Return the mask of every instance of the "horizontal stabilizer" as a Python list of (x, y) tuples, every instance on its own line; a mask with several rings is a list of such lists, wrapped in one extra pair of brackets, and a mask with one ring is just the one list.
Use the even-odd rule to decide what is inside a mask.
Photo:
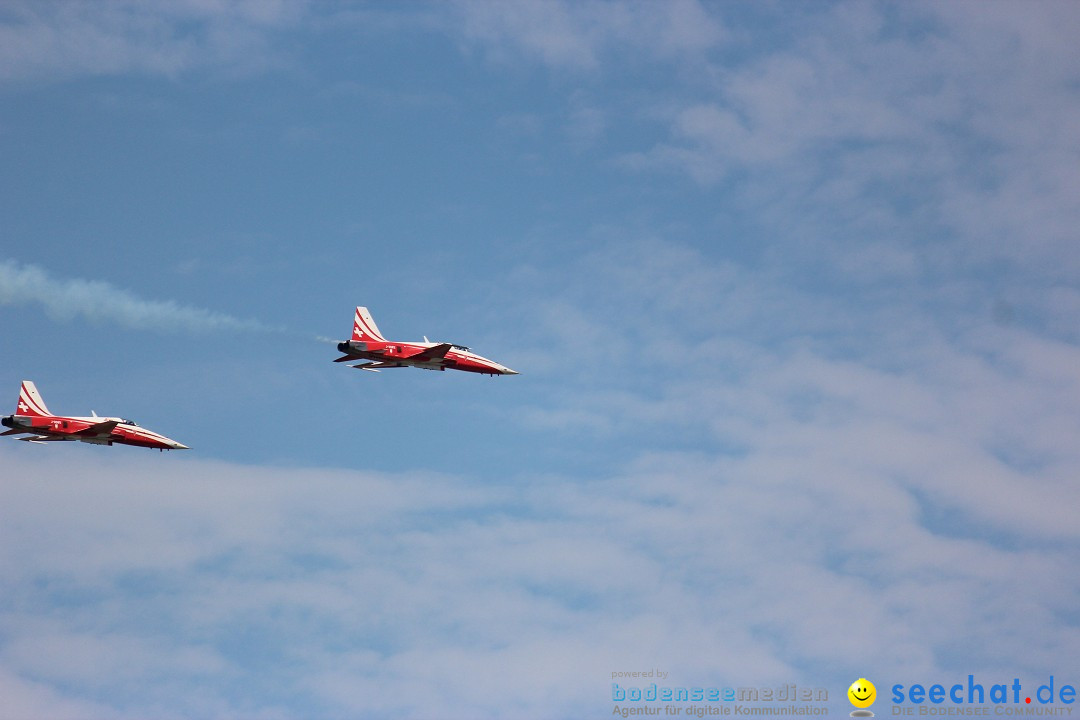
[(0, 436), (7, 436), (19, 434), (27, 434), (31, 431), (16, 428), (14, 429), (8, 430), (0, 434)]
[(19, 438), (20, 441), (32, 443), (61, 442), (71, 440), (75, 439), (74, 438), (59, 436), (38, 436), (37, 435), (27, 438)]
[(351, 355), (345, 355), (338, 358), (333, 361), (333, 362), (337, 363), (349, 361), (356, 359), (361, 356)]

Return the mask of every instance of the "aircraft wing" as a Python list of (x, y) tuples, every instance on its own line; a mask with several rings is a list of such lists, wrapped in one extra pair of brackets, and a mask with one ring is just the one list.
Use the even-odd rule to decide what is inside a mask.
[(99, 436), (107, 436), (111, 434), (113, 429), (119, 424), (118, 421), (107, 421), (95, 424), (85, 429), (71, 434), (82, 436), (96, 437)]
[(447, 343), (443, 343), (426, 349), (416, 354), (409, 356), (407, 359), (411, 361), (430, 361), (445, 358), (446, 354), (451, 350), (453, 344)]

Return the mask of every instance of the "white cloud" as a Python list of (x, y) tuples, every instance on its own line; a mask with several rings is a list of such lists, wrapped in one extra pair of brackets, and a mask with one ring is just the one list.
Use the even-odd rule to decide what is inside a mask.
[(489, 55), (504, 62), (522, 55), (556, 69), (589, 73), (600, 68), (611, 49), (635, 48), (645, 52), (649, 57), (663, 59), (697, 57), (717, 46), (725, 36), (722, 25), (695, 0), (660, 3), (639, 2), (623, 3), (592, 0), (585, 2), (546, 2), (542, 0), (530, 0), (511, 4), (467, 1), (460, 4), (464, 39), (483, 47)]
[(868, 235), (887, 233), (919, 249), (926, 234), (946, 238), (943, 258), (949, 271), (1006, 260), (1022, 270), (1074, 277), (1077, 263), (1072, 230), (1080, 223), (1075, 196), (1080, 184), (1080, 94), (1076, 92), (1080, 63), (1062, 47), (1080, 24), (1080, 12), (1068, 3), (1050, 3), (1033, 8), (1017, 3), (884, 6), (862, 3), (839, 3), (827, 11), (799, 17), (800, 30), (794, 42), (711, 65), (717, 85), (712, 90), (688, 83), (670, 93), (660, 117), (667, 123), (669, 138), (650, 147), (622, 154), (622, 163), (633, 169), (663, 168), (685, 173), (705, 187), (738, 177), (739, 195), (765, 217), (800, 217), (800, 227), (779, 230), (813, 236), (844, 228), (858, 239), (844, 245), (861, 244)]
[(124, 0), (90, 4), (49, 1), (6, 3), (0, 22), (0, 80), (30, 80), (89, 75), (146, 74), (172, 77), (196, 69), (225, 67), (232, 71), (261, 69), (278, 61), (269, 49), (269, 35), (305, 15), (305, 4), (293, 2), (219, 2), (215, 0), (175, 0), (150, 4)]
[(115, 716), (114, 712), (106, 706), (90, 702), (72, 700), (64, 697), (62, 691), (57, 691), (47, 683), (32, 681), (0, 667), (0, 694), (4, 699), (3, 718), (53, 718), (57, 720), (84, 720), (85, 718)]
[[(874, 352), (839, 360), (809, 348), (786, 354), (765, 341), (751, 349), (714, 337), (694, 339), (694, 329), (719, 319), (725, 295), (704, 307), (691, 269), (712, 283), (726, 275), (683, 248), (657, 251), (659, 276), (691, 275), (660, 304), (643, 295), (631, 323), (613, 323), (615, 334), (678, 316), (690, 302), (704, 315), (667, 325), (671, 339), (725, 349), (733, 368), (691, 367), (664, 380), (660, 393), (631, 388), (553, 397), (537, 411), (591, 412), (645, 436), (655, 430), (705, 426), (716, 438), (685, 451), (644, 442), (607, 471), (589, 476), (539, 478), (525, 471), (494, 484), (470, 477), (257, 467), (84, 448), (0, 447), (8, 480), (0, 488), (0, 581), (12, 591), (0, 606), (0, 665), (22, 706), (68, 708), (107, 701), (107, 716), (150, 714), (172, 698), (174, 715), (326, 716), (535, 717), (607, 713), (610, 672), (628, 667), (665, 666), (679, 683), (828, 684), (842, 707), (840, 679), (872, 667), (878, 676), (911, 681), (975, 672), (1029, 679), (1066, 670), (1080, 632), (1068, 614), (1079, 589), (1074, 573), (1077, 452), (1075, 348), (991, 324), (964, 338), (925, 337), (900, 370), (877, 367)], [(633, 252), (605, 278), (615, 308), (626, 293), (640, 291)], [(749, 282), (735, 273), (721, 289)]]

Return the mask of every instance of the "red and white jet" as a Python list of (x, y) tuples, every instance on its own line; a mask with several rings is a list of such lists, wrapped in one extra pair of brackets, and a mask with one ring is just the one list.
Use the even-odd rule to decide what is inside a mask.
[(124, 444), (166, 450), (183, 450), (189, 447), (161, 435), (142, 428), (130, 420), (112, 417), (100, 417), (95, 414), (90, 417), (69, 417), (52, 415), (45, 405), (34, 383), (28, 380), (22, 382), (16, 414), (0, 418), (0, 424), (11, 429), (0, 434), (4, 436), (26, 434), (31, 436), (18, 439), (33, 443), (67, 441), (78, 441), (102, 445)]
[(442, 371), (450, 369), (489, 375), (513, 375), (520, 374), (500, 364), (472, 353), (468, 347), (449, 343), (432, 343), (425, 336), (424, 341), (404, 342), (388, 341), (383, 337), (366, 307), (356, 307), (351, 340), (339, 343), (337, 348), (345, 354), (334, 362), (348, 362), (356, 360), (366, 360), (370, 361), (350, 367), (375, 372), (385, 368), (412, 367)]

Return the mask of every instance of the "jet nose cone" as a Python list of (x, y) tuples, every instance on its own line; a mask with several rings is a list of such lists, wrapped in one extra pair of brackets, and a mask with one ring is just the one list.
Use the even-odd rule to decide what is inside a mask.
[(183, 450), (190, 449), (189, 447), (181, 443), (173, 441), (172, 444), (172, 449)]
[(518, 372), (508, 368), (504, 367), (502, 370), (502, 374), (507, 375), (517, 375), (521, 373), (518, 373)]

